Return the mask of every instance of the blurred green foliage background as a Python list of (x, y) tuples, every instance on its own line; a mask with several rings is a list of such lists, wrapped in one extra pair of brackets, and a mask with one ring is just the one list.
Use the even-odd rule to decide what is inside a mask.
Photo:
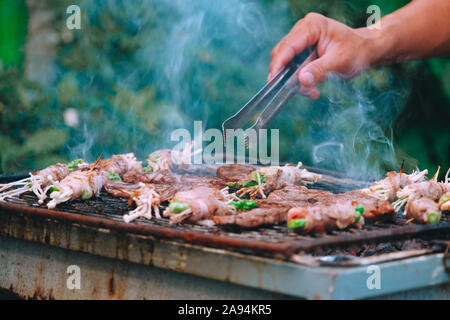
[[(75, 3), (64, 0), (29, 1), (21, 0), (0, 0), (0, 173), (29, 170), (77, 157), (92, 161), (103, 151), (107, 157), (115, 153), (134, 151), (141, 159), (156, 148), (171, 146), (170, 135), (172, 130), (181, 127), (192, 129), (194, 120), (202, 120), (205, 128), (220, 128), (221, 123), (247, 101), (265, 82), (272, 48), (300, 17), (311, 11), (318, 12), (354, 27), (364, 26), (368, 17), (366, 10), (370, 4), (380, 5), (383, 16), (408, 3), (400, 0), (359, 1), (341, 0), (308, 1), (304, 0), (277, 1), (273, 0), (241, 1), (174, 0), (169, 2), (154, 0), (122, 1), (116, 0), (78, 1), (82, 14), (82, 30), (68, 30), (65, 23), (67, 6)], [(316, 102), (300, 96), (294, 99), (272, 127), (280, 128), (280, 161), (297, 161), (344, 172), (375, 176), (397, 167), (403, 159), (409, 171), (417, 166), (434, 170), (439, 164), (445, 169), (450, 166), (450, 58), (437, 58), (375, 69), (349, 82), (333, 78), (322, 84), (322, 97)]]

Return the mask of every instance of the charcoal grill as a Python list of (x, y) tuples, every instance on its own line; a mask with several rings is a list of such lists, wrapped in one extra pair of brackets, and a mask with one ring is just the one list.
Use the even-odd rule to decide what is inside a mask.
[[(25, 194), (20, 198), (0, 203), (0, 269), (7, 272), (0, 276), (0, 286), (24, 297), (47, 298), (207, 298), (276, 298), (285, 295), (304, 298), (366, 298), (404, 292), (426, 292), (426, 297), (441, 297), (447, 293), (450, 276), (445, 264), (450, 236), (450, 218), (444, 215), (440, 223), (435, 225), (421, 225), (409, 223), (401, 216), (393, 223), (376, 223), (359, 230), (353, 229), (334, 231), (325, 235), (300, 235), (281, 225), (251, 229), (212, 227), (186, 224), (170, 225), (166, 219), (142, 220), (128, 224), (122, 221), (122, 215), (129, 210), (127, 201), (102, 193), (99, 197), (85, 201), (75, 201), (59, 205), (55, 211), (37, 204), (33, 194)], [(356, 182), (326, 175), (325, 182), (314, 187), (335, 191), (340, 191), (357, 186)], [(79, 266), (82, 273), (82, 289), (69, 290), (66, 285), (66, 268), (71, 264)], [(366, 284), (368, 265), (378, 265), (381, 271), (382, 284), (380, 289), (369, 289)]]

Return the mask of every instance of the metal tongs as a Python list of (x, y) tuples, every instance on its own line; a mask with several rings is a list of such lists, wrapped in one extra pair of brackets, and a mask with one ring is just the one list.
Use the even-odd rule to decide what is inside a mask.
[[(298, 79), (298, 73), (302, 68), (306, 64), (317, 58), (316, 45), (307, 48), (297, 55), (271, 80), (249, 101), (234, 115), (223, 122), (222, 127), (225, 140), (227, 139), (227, 133), (232, 133), (226, 129), (233, 129), (233, 135), (235, 130), (242, 129), (245, 125), (254, 120), (256, 115), (262, 110), (257, 119), (251, 127), (245, 130), (254, 129), (258, 138), (259, 136), (259, 130), (267, 128), (269, 125), (287, 103), (295, 94), (298, 90), (300, 86)], [(248, 135), (246, 133), (246, 146), (249, 147)]]

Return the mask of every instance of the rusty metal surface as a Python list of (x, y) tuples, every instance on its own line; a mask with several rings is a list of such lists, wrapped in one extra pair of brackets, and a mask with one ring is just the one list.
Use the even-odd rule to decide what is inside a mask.
[[(0, 287), (6, 288), (2, 292), (8, 292), (24, 299), (91, 299), (228, 299), (274, 299), (287, 298), (288, 296), (278, 293), (192, 275), (162, 268), (94, 255), (57, 248), (27, 241), (21, 241), (14, 239), (4, 239), (0, 237), (2, 244), (0, 248), (0, 265), (2, 272), (0, 279)], [(68, 266), (78, 266), (80, 270), (80, 289), (67, 287), (67, 282), (69, 278), (67, 271)]]
[[(350, 268), (310, 267), (287, 262), (235, 253), (220, 249), (208, 248), (144, 236), (114, 233), (106, 229), (99, 229), (46, 219), (37, 219), (19, 215), (6, 217), (0, 214), (1, 233), (0, 238), (0, 286), (20, 295), (25, 298), (44, 299), (200, 299), (208, 298), (231, 299), (241, 298), (245, 299), (286, 298), (285, 294), (296, 297), (312, 299), (350, 299), (365, 298), (407, 291), (410, 297), (413, 289), (445, 284), (448, 292), (450, 277), (443, 269), (441, 253), (377, 264), (381, 270), (383, 278), (381, 290), (369, 290), (366, 286), (367, 274), (365, 266)], [(69, 265), (78, 265), (81, 271), (81, 290), (69, 290), (65, 284), (68, 277), (66, 270)], [(10, 227), (5, 227), (6, 221)]]
[[(312, 268), (284, 262), (277, 262), (262, 258), (249, 258), (226, 252), (220, 254), (214, 249), (203, 250), (181, 244), (177, 246), (163, 241), (153, 243), (152, 250), (147, 253), (152, 258), (148, 264), (137, 263), (58, 248), (33, 242), (0, 237), (0, 268), (3, 273), (0, 279), (0, 286), (24, 298), (39, 299), (220, 299), (271, 299), (294, 297), (313, 299), (356, 299), (382, 296), (386, 298), (393, 293), (399, 295), (407, 293), (410, 298), (414, 298), (414, 291), (421, 288), (428, 288), (425, 294), (428, 299), (449, 298), (450, 278), (443, 270), (442, 262), (442, 253), (380, 264), (382, 277), (381, 288), (377, 290), (369, 290), (366, 285), (368, 275), (365, 267), (351, 268)], [(66, 284), (68, 279), (67, 268), (73, 265), (80, 267), (81, 284), (80, 289), (72, 290)], [(107, 251), (109, 246), (114, 246), (114, 242), (105, 241), (98, 244)]]
[(441, 237), (450, 234), (450, 221), (444, 217), (440, 223), (435, 225), (425, 225), (407, 224), (400, 218), (396, 224), (386, 224), (369, 225), (362, 229), (338, 230), (326, 235), (299, 235), (289, 230), (284, 226), (274, 226), (255, 230), (229, 229), (186, 224), (180, 225), (170, 225), (166, 219), (144, 220), (140, 219), (133, 223), (127, 224), (122, 219), (122, 215), (130, 209), (125, 201), (102, 193), (101, 197), (85, 201), (74, 201), (60, 206), (58, 210), (49, 210), (44, 207), (36, 205), (34, 195), (25, 195), (20, 199), (9, 202), (0, 202), (0, 213), (19, 214), (35, 217), (47, 218), (97, 228), (107, 229), (115, 232), (142, 235), (148, 235), (158, 238), (177, 240), (183, 242), (252, 253), (259, 255), (288, 258), (296, 252), (307, 252), (318, 248), (333, 247), (342, 247), (364, 243), (386, 241), (416, 237)]

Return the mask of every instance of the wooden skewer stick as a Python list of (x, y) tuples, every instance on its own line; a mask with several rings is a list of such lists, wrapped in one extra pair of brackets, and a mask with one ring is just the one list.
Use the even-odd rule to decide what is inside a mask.
[(408, 223), (412, 222), (415, 218), (412, 218), (408, 220), (405, 222)]
[(116, 189), (128, 195), (129, 196), (133, 195), (131, 194), (133, 193), (129, 192), (128, 191), (121, 188), (118, 188)]
[(436, 182), (439, 175), (440, 167), (439, 165), (438, 168), (436, 172), (431, 180), (436, 180)]
[(89, 173), (92, 172), (102, 157), (103, 155), (103, 153), (101, 153), (101, 154), (96, 161), (92, 166), (90, 170), (89, 169)]
[(403, 160), (401, 165), (400, 172), (399, 170), (400, 177), (401, 177), (404, 167), (404, 160)]

